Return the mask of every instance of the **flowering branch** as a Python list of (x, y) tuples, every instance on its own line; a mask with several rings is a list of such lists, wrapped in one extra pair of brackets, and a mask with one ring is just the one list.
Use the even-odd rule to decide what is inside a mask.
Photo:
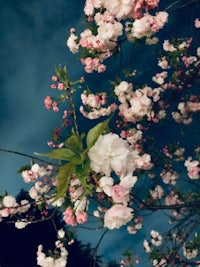
[[(49, 144), (51, 151), (46, 153), (35, 153), (39, 157), (46, 157), (59, 163), (51, 164), (47, 161), (32, 157), (41, 164), (33, 163), (20, 170), (25, 183), (33, 185), (29, 190), (29, 197), (34, 200), (26, 199), (19, 203), (15, 198), (6, 193), (0, 197), (0, 217), (16, 216), (17, 220), (16, 228), (24, 228), (29, 222), (34, 223), (44, 220), (51, 220), (55, 211), (60, 211), (63, 220), (68, 226), (89, 229), (87, 224), (92, 203), (95, 208), (93, 215), (99, 224), (95, 229), (106, 228), (94, 250), (93, 261), (95, 267), (98, 248), (108, 230), (119, 229), (125, 225), (129, 234), (137, 234), (145, 222), (144, 211), (161, 211), (170, 223), (174, 223), (174, 227), (162, 235), (158, 231), (151, 229), (151, 241), (144, 240), (144, 247), (154, 267), (171, 265), (192, 266), (191, 259), (195, 258), (195, 265), (199, 264), (200, 239), (192, 234), (199, 226), (200, 196), (199, 192), (200, 166), (200, 150), (196, 129), (194, 141), (188, 148), (187, 129), (198, 123), (197, 115), (200, 110), (200, 98), (197, 93), (198, 81), (200, 74), (200, 48), (195, 46), (192, 37), (184, 38), (172, 38), (158, 34), (164, 28), (173, 12), (197, 4), (196, 0), (183, 3), (176, 1), (159, 12), (159, 0), (97, 1), (86, 0), (84, 10), (87, 22), (85, 30), (78, 35), (73, 27), (66, 44), (73, 54), (79, 53), (81, 63), (87, 75), (74, 81), (68, 75), (66, 67), (56, 67), (51, 88), (59, 93), (58, 97), (47, 96), (44, 101), (45, 108), (58, 112), (64, 107), (61, 125), (54, 130), (52, 140)], [(143, 71), (137, 72), (135, 62), (129, 65), (122, 57), (122, 53), (132, 53), (133, 49), (140, 47), (147, 53), (153, 51), (145, 48), (155, 45), (157, 53), (156, 70), (151, 69), (152, 74), (142, 76)], [(50, 260), (54, 266), (61, 261), (65, 265), (68, 258), (62, 231), (61, 236), (56, 244), (56, 251), (50, 257), (44, 253), (42, 245), (38, 247), (37, 260), (39, 266), (44, 266)], [(108, 78), (106, 72), (110, 67), (116, 75), (116, 65), (108, 60), (119, 53), (120, 59), (119, 77), (109, 82), (109, 90), (105, 89)], [(88, 76), (96, 72), (105, 83), (101, 92), (101, 84), (92, 84), (93, 90), (86, 84), (90, 82)], [(121, 260), (121, 266), (134, 266), (134, 261), (139, 264), (139, 258), (135, 258), (129, 253), (125, 253), (125, 260)], [(82, 118), (82, 125), (87, 119), (92, 121), (88, 129), (80, 126), (77, 117), (79, 113)], [(79, 91), (82, 104), (78, 111), (73, 93)], [(32, 218), (31, 205), (40, 212), (40, 218)], [(25, 154), (0, 148), (0, 151), (30, 157)], [(195, 31), (200, 28), (200, 19), (196, 18), (193, 23)], [(23, 214), (29, 215), (24, 221)], [(176, 133), (172, 139), (171, 132)]]

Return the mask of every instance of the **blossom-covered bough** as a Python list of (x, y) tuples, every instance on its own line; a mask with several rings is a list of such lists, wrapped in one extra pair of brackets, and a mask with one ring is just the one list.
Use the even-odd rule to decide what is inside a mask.
[[(62, 123), (54, 130), (52, 141), (48, 142), (50, 152), (43, 154), (37, 154), (31, 164), (20, 169), (24, 182), (32, 184), (29, 191), (29, 195), (32, 201), (25, 199), (18, 203), (14, 197), (6, 193), (1, 198), (0, 217), (16, 216), (15, 226), (20, 229), (35, 221), (29, 212), (30, 206), (34, 204), (42, 213), (40, 220), (53, 218), (54, 210), (63, 212), (63, 219), (68, 226), (74, 227), (90, 221), (89, 213), (91, 204), (97, 206), (93, 213), (99, 223), (99, 228), (116, 229), (126, 226), (128, 234), (135, 234), (142, 229), (148, 214), (162, 211), (166, 229), (154, 229), (153, 221), (151, 232), (143, 244), (153, 266), (200, 266), (200, 232), (200, 163), (199, 126), (200, 96), (199, 82), (200, 74), (200, 53), (199, 40), (200, 18), (196, 15), (200, 10), (199, 1), (177, 1), (166, 4), (165, 1), (151, 0), (86, 0), (84, 8), (86, 29), (79, 34), (72, 27), (67, 43), (69, 50), (78, 56), (86, 74), (75, 81), (68, 76), (66, 67), (59, 66), (55, 68), (51, 88), (58, 91), (58, 98), (47, 96), (44, 101), (46, 108), (55, 112), (62, 111)], [(66, 266), (68, 252), (64, 244), (64, 230), (59, 230), (56, 244), (57, 250), (55, 257), (46, 255), (43, 251), (42, 245), (38, 246), (37, 261), (39, 266)], [(169, 29), (162, 33), (168, 23), (173, 23), (173, 11), (185, 12), (186, 7), (194, 11), (190, 19), (190, 26), (188, 36), (172, 37)], [(128, 56), (134, 49), (145, 52), (145, 60), (149, 61), (152, 68), (147, 72), (132, 57), (129, 61)], [(140, 261), (138, 257), (134, 258), (127, 252), (120, 266), (132, 266)], [(77, 107), (74, 100), (74, 92), (81, 98), (82, 105)], [(110, 68), (115, 75), (108, 79), (107, 73)], [(111, 60), (121, 57), (120, 66)], [(89, 81), (92, 74), (96, 77), (95, 84)], [(39, 156), (50, 160), (40, 160)], [(83, 127), (84, 123), (90, 127)]]

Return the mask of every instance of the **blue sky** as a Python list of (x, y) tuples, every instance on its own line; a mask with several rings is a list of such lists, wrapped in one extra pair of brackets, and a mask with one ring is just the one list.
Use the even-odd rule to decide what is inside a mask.
[[(2, 148), (14, 150), (33, 155), (35, 151), (39, 152), (47, 148), (47, 142), (50, 137), (50, 132), (56, 125), (59, 115), (44, 109), (43, 101), (46, 95), (51, 93), (50, 88), (51, 76), (54, 72), (54, 66), (60, 64), (67, 64), (72, 66), (69, 71), (73, 74), (80, 72), (80, 68), (77, 61), (72, 57), (65, 45), (69, 29), (74, 25), (80, 24), (82, 19), (80, 13), (81, 9), (74, 8), (77, 3), (81, 6), (81, 1), (74, 1), (52, 0), (50, 4), (47, 0), (40, 1), (7, 1), (1, 4), (0, 14), (1, 18), (0, 30), (1, 38), (0, 63), (1, 69), (0, 110), (1, 108), (0, 125), (1, 129), (0, 142)], [(12, 155), (0, 154), (0, 163), (3, 176), (0, 180), (0, 192), (6, 188), (11, 193), (17, 193), (21, 187), (20, 178), (14, 173), (22, 164), (27, 163), (27, 159), (17, 157)]]
[[(55, 65), (62, 64), (70, 65), (69, 72), (72, 77), (79, 77), (83, 74), (83, 70), (75, 56), (71, 55), (65, 45), (69, 30), (72, 27), (79, 28), (83, 19), (81, 9), (84, 3), (84, 0), (19, 0), (21, 1), (12, 0), (4, 1), (0, 0), (1, 7), (0, 12), (0, 34), (1, 38), (0, 61), (0, 82), (1, 86), (0, 91), (0, 147), (33, 155), (34, 152), (44, 152), (48, 150), (47, 143), (50, 138), (50, 132), (57, 124), (60, 118), (58, 114), (46, 110), (43, 104), (44, 97), (51, 94), (50, 84)], [(127, 235), (126, 230), (109, 232), (105, 237), (99, 251), (101, 255), (106, 255), (109, 260), (119, 258), (119, 253), (125, 248), (132, 248), (136, 255), (141, 253), (140, 245), (145, 236), (151, 228), (151, 224), (146, 222), (143, 232), (138, 234), (137, 236)], [(6, 188), (9, 194), (17, 194), (24, 185), (20, 175), (15, 173), (22, 165), (26, 165), (29, 161), (27, 158), (21, 157), (15, 155), (0, 153), (0, 167), (1, 171), (0, 182), (0, 195)], [(91, 242), (94, 247), (101, 233), (95, 232), (87, 232), (80, 230), (78, 236), (86, 242)], [(154, 224), (155, 231), (160, 225), (159, 214), (157, 213), (150, 219)], [(140, 64), (145, 66), (146, 58), (146, 54), (140, 54)], [(132, 56), (137, 62), (137, 49)], [(138, 267), (144, 266), (145, 255)], [(184, 27), (181, 27), (181, 31), (184, 31)]]

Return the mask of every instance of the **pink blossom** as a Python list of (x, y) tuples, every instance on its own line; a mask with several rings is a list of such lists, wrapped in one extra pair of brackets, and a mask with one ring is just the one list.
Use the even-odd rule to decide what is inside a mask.
[(112, 230), (113, 229), (118, 229), (122, 226), (126, 224), (133, 219), (133, 209), (130, 208), (120, 204), (116, 204), (106, 211), (104, 218), (104, 226)]
[(184, 165), (186, 166), (188, 173), (189, 178), (192, 179), (199, 179), (200, 177), (200, 162), (197, 160), (192, 161), (191, 157), (190, 159), (189, 157), (188, 160), (186, 160)]
[(165, 201), (166, 205), (170, 206), (173, 205), (179, 204), (180, 202), (178, 198), (178, 195), (173, 193), (173, 191), (170, 195), (166, 196)]
[(157, 185), (154, 190), (149, 190), (152, 198), (155, 200), (161, 199), (163, 197), (164, 193), (164, 192), (163, 188), (159, 185)]
[(67, 45), (70, 51), (74, 54), (78, 52), (79, 48), (78, 37), (73, 33), (75, 32), (71, 32), (71, 33), (67, 41)]
[(51, 84), (51, 88), (54, 89), (58, 88), (57, 87), (56, 84)]
[(45, 100), (44, 101), (45, 106), (47, 109), (51, 109), (52, 101), (51, 97), (50, 96), (46, 96)]
[(111, 194), (112, 198), (115, 203), (122, 203), (126, 204), (129, 199), (129, 190), (121, 185), (115, 185), (111, 187)]
[(83, 48), (88, 46), (88, 42), (86, 38), (81, 38), (79, 42), (79, 43)]
[(129, 17), (134, 6), (135, 2), (136, 1), (128, 0), (124, 1), (118, 0), (114, 0), (106, 1), (108, 0), (103, 0), (103, 5), (107, 10), (107, 11), (113, 15), (118, 19), (123, 19)]
[(194, 24), (196, 28), (200, 28), (200, 22), (199, 18), (196, 18)]
[(171, 52), (177, 51), (178, 50), (174, 47), (175, 46), (168, 41), (170, 40), (165, 40), (163, 44), (163, 50)]
[(58, 90), (63, 90), (64, 88), (64, 83), (58, 83)]
[(102, 73), (103, 72), (106, 70), (106, 65), (102, 64), (100, 64), (97, 68), (98, 73)]
[(58, 104), (55, 100), (52, 104), (52, 107), (54, 112), (58, 112), (59, 111)]
[(22, 172), (22, 176), (25, 183), (28, 183), (36, 181), (38, 177), (38, 174), (37, 173), (32, 171), (33, 170), (26, 170)]
[(72, 207), (69, 207), (65, 210), (64, 215), (64, 219), (65, 223), (72, 226), (76, 226), (76, 220), (72, 209), (70, 208)]
[(80, 212), (76, 213), (76, 219), (77, 223), (81, 224), (85, 223), (88, 219), (87, 213), (83, 211), (78, 211)]
[(58, 81), (58, 77), (55, 75), (52, 76), (52, 81)]

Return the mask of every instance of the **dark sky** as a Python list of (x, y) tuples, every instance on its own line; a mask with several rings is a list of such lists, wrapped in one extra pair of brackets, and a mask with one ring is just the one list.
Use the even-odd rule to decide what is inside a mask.
[[(50, 83), (51, 85), (51, 77), (54, 72), (54, 66), (60, 64), (65, 64), (70, 67), (68, 72), (74, 77), (80, 77), (83, 71), (76, 56), (71, 55), (65, 45), (69, 30), (72, 27), (79, 28), (83, 19), (82, 14), (83, 0), (22, 0), (18, 1), (14, 0), (0, 0), (0, 34), (1, 38), (0, 61), (0, 140), (0, 147), (33, 155), (33, 152), (44, 152), (48, 150), (47, 143), (50, 138), (50, 131), (53, 129), (60, 118), (58, 114), (45, 110), (43, 103), (45, 96), (51, 94)], [(141, 253), (141, 249), (137, 240), (143, 240), (151, 228), (151, 225), (147, 222), (143, 232), (135, 236), (127, 235), (126, 230), (116, 231), (109, 232), (105, 237), (100, 250), (100, 254), (106, 255), (108, 259), (118, 259), (121, 251), (125, 248), (132, 248), (136, 255)], [(26, 158), (20, 157), (15, 155), (0, 153), (0, 167), (1, 171), (0, 182), (0, 195), (6, 188), (9, 194), (17, 194), (24, 185), (20, 176), (15, 172), (23, 165), (25, 165), (30, 161)], [(100, 237), (100, 233), (94, 232), (86, 232), (84, 230), (79, 232), (80, 238), (95, 245)], [(161, 224), (158, 220), (158, 213), (151, 220), (154, 224), (155, 229)], [(135, 61), (145, 62), (146, 58), (146, 54), (140, 54), (140, 58), (134, 58)], [(145, 255), (138, 267), (144, 266)], [(173, 33), (177, 34), (177, 23)], [(178, 29), (184, 32), (184, 25)], [(173, 21), (170, 21), (170, 25), (174, 26)], [(164, 34), (169, 34), (165, 29)]]

